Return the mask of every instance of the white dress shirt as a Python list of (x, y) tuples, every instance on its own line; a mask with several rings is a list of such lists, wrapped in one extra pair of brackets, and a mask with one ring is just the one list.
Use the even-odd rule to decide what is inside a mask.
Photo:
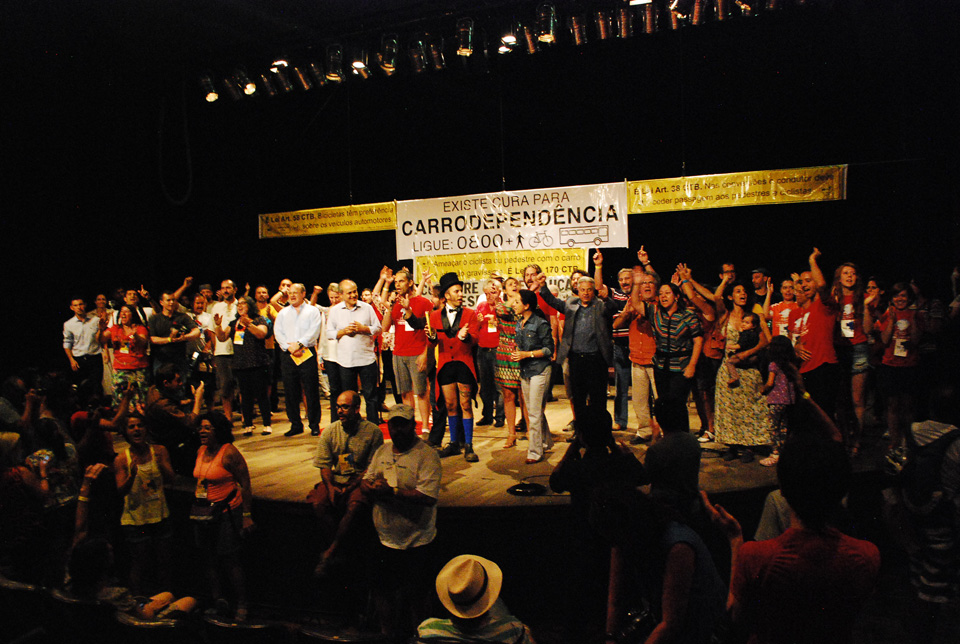
[(287, 306), (280, 310), (274, 322), (274, 336), (281, 349), (286, 352), (290, 344), (299, 342), (305, 347), (311, 348), (316, 346), (320, 333), (322, 318), (320, 310), (304, 301), (299, 307)]
[(99, 318), (94, 314), (88, 314), (85, 319), (81, 320), (75, 315), (65, 322), (63, 326), (63, 347), (70, 350), (74, 357), (97, 355), (101, 354), (101, 346), (98, 339), (99, 327)]
[(355, 321), (369, 327), (370, 333), (358, 333), (352, 336), (344, 335), (339, 338), (337, 345), (336, 360), (337, 364), (349, 368), (365, 366), (376, 362), (375, 343), (375, 336), (379, 334), (381, 330), (380, 322), (372, 306), (362, 301), (358, 301), (352, 310), (346, 307), (346, 303), (342, 302), (331, 308), (326, 329), (328, 339), (337, 340), (338, 331), (345, 328)]

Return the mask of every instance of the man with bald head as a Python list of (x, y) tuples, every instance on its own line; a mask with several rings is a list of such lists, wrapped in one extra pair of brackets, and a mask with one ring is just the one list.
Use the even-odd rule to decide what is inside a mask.
[(304, 433), (303, 424), (299, 413), (301, 396), (306, 398), (308, 422), (313, 436), (319, 435), (320, 409), (317, 349), (322, 318), (320, 311), (305, 301), (305, 286), (299, 282), (288, 288), (288, 305), (277, 314), (274, 327), (275, 340), (281, 352), (281, 367), (285, 396), (287, 416), (292, 428), (284, 435), (289, 437)]
[(367, 420), (379, 424), (379, 412), (378, 389), (379, 371), (375, 349), (375, 338), (381, 331), (381, 324), (372, 306), (360, 300), (356, 283), (351, 280), (343, 280), (340, 284), (341, 302), (330, 308), (326, 329), (327, 339), (337, 342), (336, 354), (340, 372), (341, 391), (355, 390), (358, 377), (365, 403)]

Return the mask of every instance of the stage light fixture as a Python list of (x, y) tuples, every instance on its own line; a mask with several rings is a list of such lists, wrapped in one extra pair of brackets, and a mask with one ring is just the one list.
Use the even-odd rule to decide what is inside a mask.
[(631, 6), (649, 5), (653, 3), (653, 0), (629, 0), (628, 4)]
[(644, 33), (649, 34), (657, 33), (657, 7), (651, 1), (643, 6), (643, 25)]
[(343, 54), (341, 44), (330, 44), (326, 50), (326, 57), (325, 61), (326, 77), (328, 81), (339, 83), (344, 80), (343, 63)]
[(298, 66), (292, 67), (292, 75), (294, 80), (303, 91), (308, 91), (312, 89), (313, 85), (312, 81), (309, 77), (307, 71)]
[(315, 87), (323, 87), (327, 82), (327, 80), (320, 64), (315, 61), (310, 61), (307, 65), (307, 70)]
[(239, 101), (243, 95), (241, 92), (236, 79), (232, 75), (222, 79), (222, 84), (225, 89), (228, 96), (234, 101)]
[(501, 40), (502, 44), (510, 48), (516, 46), (518, 42), (518, 37), (521, 31), (521, 28), (518, 22), (512, 21), (504, 31)]
[(396, 34), (384, 34), (381, 39), (381, 45), (380, 50), (377, 54), (378, 65), (386, 76), (391, 76), (396, 73), (399, 50), (398, 38)]
[(248, 96), (253, 95), (256, 91), (256, 85), (249, 77), (243, 68), (239, 68), (235, 70), (234, 75), (238, 83), (244, 94)]
[(524, 49), (529, 54), (535, 54), (538, 50), (538, 41), (533, 29), (529, 26), (523, 25), (521, 33)]
[(357, 48), (351, 58), (351, 66), (353, 74), (359, 76), (363, 79), (368, 79), (372, 74), (372, 73), (368, 65), (368, 54), (365, 48)]
[(267, 95), (273, 97), (277, 95), (277, 91), (270, 79), (264, 74), (259, 75), (259, 80), (261, 88)]
[(622, 39), (633, 37), (634, 21), (634, 11), (628, 6), (620, 7), (617, 12), (617, 36)]
[(556, 43), (557, 21), (557, 13), (556, 8), (553, 3), (545, 2), (539, 5), (537, 9), (537, 37), (540, 42), (551, 44)]
[(735, 0), (735, 3), (744, 17), (749, 17), (756, 16), (760, 9), (762, 9), (762, 3), (758, 0)]
[(443, 51), (443, 47), (444, 43), (442, 37), (438, 42), (435, 40), (431, 40), (428, 45), (428, 52), (429, 58), (432, 68), (436, 71), (440, 71), (444, 70), (446, 66)]
[(473, 18), (462, 18), (457, 21), (458, 44), (457, 53), (460, 56), (472, 56), (474, 48), (474, 34), (475, 24)]
[(200, 77), (200, 86), (204, 93), (205, 99), (206, 101), (211, 103), (216, 101), (220, 98), (212, 79), (208, 74)]
[(574, 46), (580, 46), (586, 44), (587, 40), (585, 18), (583, 14), (576, 13), (568, 17), (568, 26)]
[(427, 64), (426, 53), (426, 46), (422, 37), (416, 37), (410, 44), (408, 48), (408, 53), (414, 73), (418, 74), (424, 72)]
[(608, 40), (612, 35), (611, 16), (606, 10), (596, 10), (592, 17), (596, 32), (599, 40)]

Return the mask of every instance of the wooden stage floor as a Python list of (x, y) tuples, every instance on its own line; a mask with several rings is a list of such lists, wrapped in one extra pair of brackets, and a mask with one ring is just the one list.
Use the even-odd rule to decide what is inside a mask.
[[(569, 494), (556, 494), (549, 490), (548, 478), (568, 447), (565, 439), (571, 434), (560, 431), (570, 422), (572, 415), (568, 401), (563, 397), (563, 386), (554, 388), (559, 399), (547, 405), (546, 414), (556, 443), (545, 461), (532, 465), (526, 465), (526, 440), (519, 440), (515, 448), (503, 449), (507, 429), (484, 425), (474, 429), (474, 448), (481, 461), (472, 464), (457, 456), (442, 459), (443, 475), (439, 506), (456, 508), (497, 506), (502, 507), (568, 505)], [(248, 462), (254, 495), (258, 502), (268, 501), (305, 504), (308, 491), (320, 480), (319, 472), (312, 464), (317, 439), (307, 432), (289, 439), (282, 434), (290, 428), (283, 411), (274, 415), (273, 435), (242, 437), (239, 426), (235, 427), (236, 445)], [(714, 444), (707, 444), (701, 466), (700, 485), (708, 494), (776, 487), (775, 468), (763, 468), (756, 460), (749, 464), (723, 462), (718, 456)], [(506, 491), (510, 486), (523, 481), (540, 483), (547, 487), (546, 495), (528, 497), (511, 495)], [(615, 432), (618, 439), (626, 444), (635, 433), (631, 431)], [(696, 432), (700, 424), (691, 404), (691, 426)], [(642, 462), (647, 446), (631, 447)], [(329, 418), (328, 401), (323, 400), (323, 418)], [(609, 399), (608, 406), (612, 412), (613, 401)]]

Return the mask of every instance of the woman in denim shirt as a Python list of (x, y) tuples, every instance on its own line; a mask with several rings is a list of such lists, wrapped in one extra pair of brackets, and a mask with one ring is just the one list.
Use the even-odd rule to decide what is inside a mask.
[(543, 401), (549, 386), (549, 372), (545, 369), (550, 363), (554, 348), (550, 323), (539, 314), (536, 294), (532, 290), (519, 292), (520, 298), (514, 305), (514, 309), (520, 319), (516, 329), (516, 349), (511, 358), (520, 363), (521, 389), (528, 412), (528, 450), (526, 464), (532, 464), (543, 460), (545, 452), (552, 447), (552, 438), (546, 426), (546, 420), (543, 411)]

